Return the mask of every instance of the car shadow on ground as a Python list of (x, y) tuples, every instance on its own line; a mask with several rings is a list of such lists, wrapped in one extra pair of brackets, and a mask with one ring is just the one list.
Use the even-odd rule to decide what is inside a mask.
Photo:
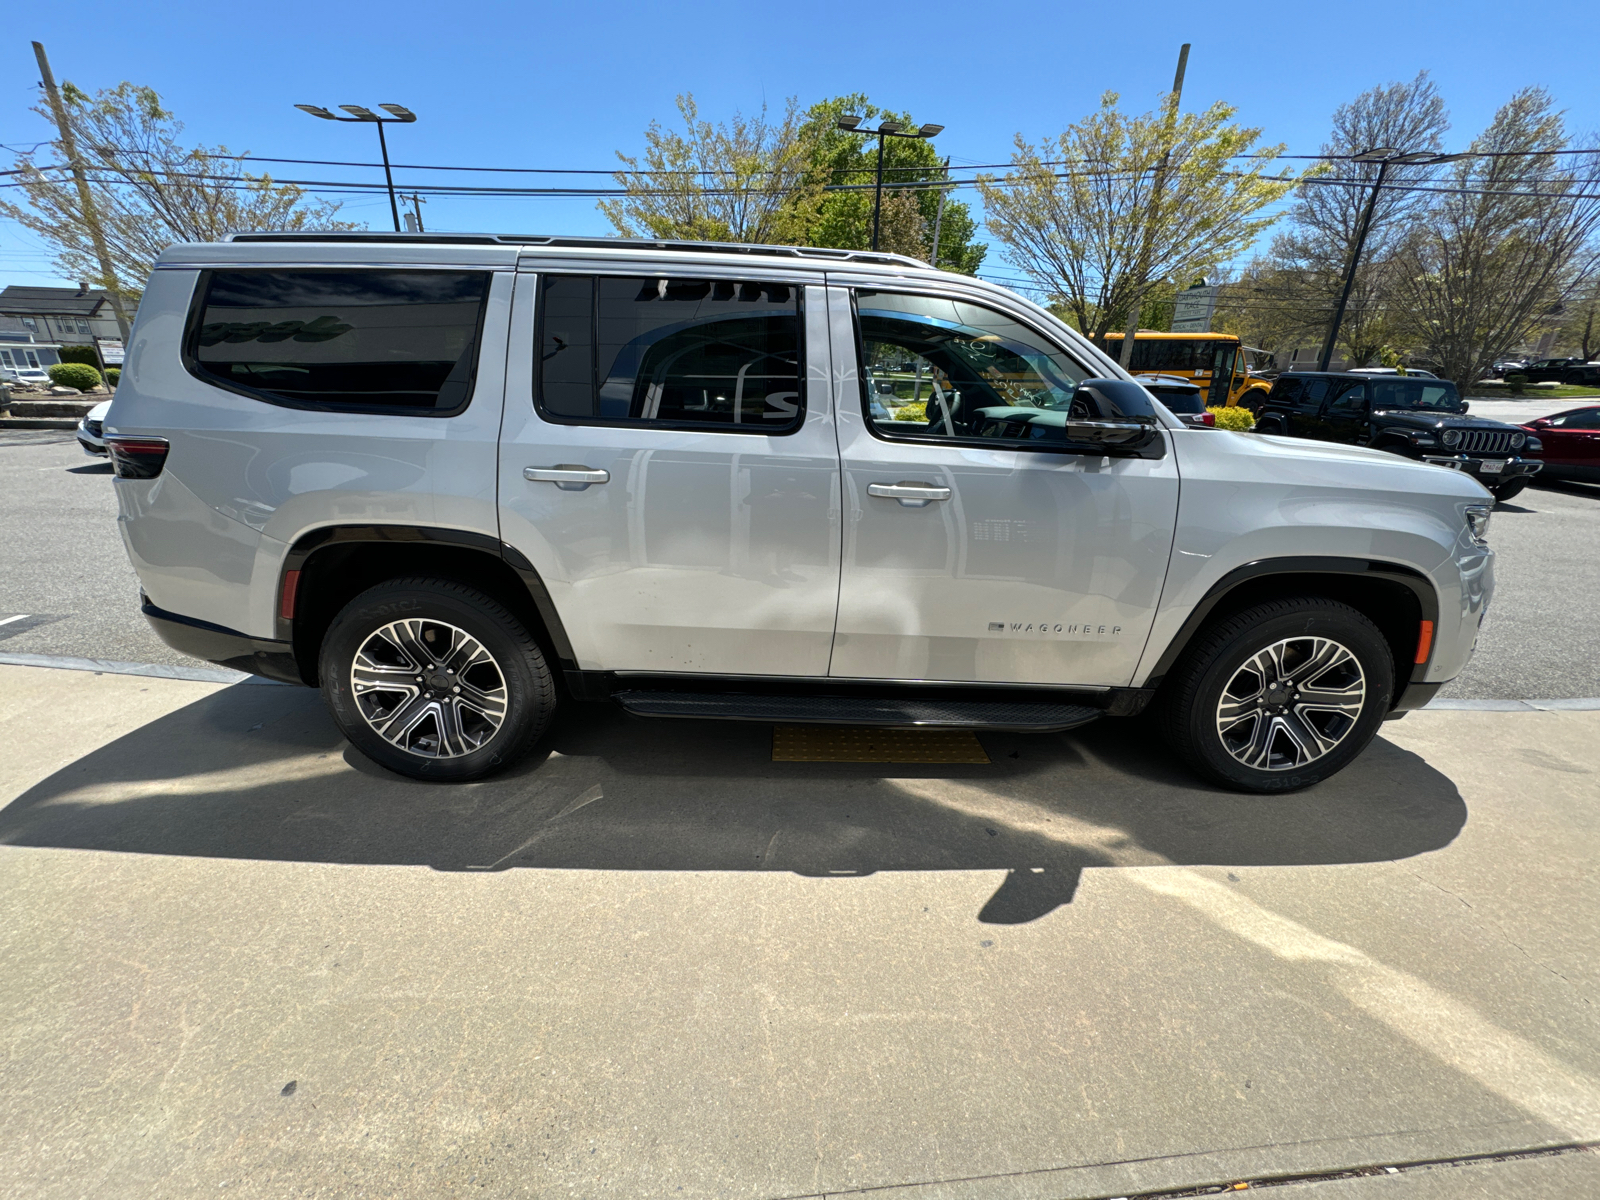
[(782, 871), (817, 877), (866, 875), (881, 871), (1005, 870), (1008, 875), (978, 917), (1002, 925), (1034, 920), (1071, 900), (1083, 868), (1172, 864), (1249, 866), (1354, 863), (1401, 859), (1447, 846), (1466, 822), (1466, 807), (1452, 781), (1418, 757), (1380, 738), (1354, 765), (1318, 788), (1285, 797), (1245, 796), (1199, 786), (1159, 745), (1147, 721), (1108, 719), (1066, 735), (983, 734), (991, 764), (942, 765), (772, 762), (769, 725), (636, 719), (609, 705), (569, 705), (537, 753), (499, 777), (460, 786), (422, 783), (392, 775), (348, 746), (311, 690), (242, 683), (167, 715), (60, 769), (0, 810), (0, 844), (166, 855), (345, 864), (425, 865), (444, 871), (567, 869), (662, 871)]
[(67, 473), (78, 475), (112, 475), (114, 470), (110, 461), (94, 461), (65, 469)]

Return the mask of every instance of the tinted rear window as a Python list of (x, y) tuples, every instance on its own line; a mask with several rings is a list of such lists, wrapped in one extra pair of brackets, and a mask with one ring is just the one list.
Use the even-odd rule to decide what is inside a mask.
[(797, 428), (802, 417), (800, 288), (788, 283), (682, 278), (547, 275), (540, 282), (538, 400), (546, 416), (581, 422), (640, 422), (734, 432), (781, 433)]
[(202, 377), (276, 402), (307, 407), (367, 411), (427, 411), (440, 416), (459, 411), (468, 403), (490, 273), (483, 271), (245, 270), (211, 272), (205, 283), (189, 348), (192, 364)]

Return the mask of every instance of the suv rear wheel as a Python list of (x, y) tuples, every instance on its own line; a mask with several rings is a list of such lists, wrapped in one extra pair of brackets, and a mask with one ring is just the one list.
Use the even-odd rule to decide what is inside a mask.
[(497, 601), (465, 585), (429, 577), (389, 580), (358, 595), (335, 617), (322, 643), (319, 672), (323, 693), (339, 728), (357, 749), (384, 767), (412, 778), (446, 781), (471, 780), (503, 768), (522, 755), (545, 730), (556, 705), (552, 675), (538, 646), (522, 624)]
[(1237, 614), (1202, 634), (1166, 682), (1162, 719), (1171, 746), (1202, 776), (1235, 790), (1269, 793), (1297, 790), (1322, 781), (1342, 769), (1367, 747), (1391, 704), (1394, 676), (1392, 652), (1382, 634), (1361, 612), (1338, 602), (1314, 596), (1265, 603)]

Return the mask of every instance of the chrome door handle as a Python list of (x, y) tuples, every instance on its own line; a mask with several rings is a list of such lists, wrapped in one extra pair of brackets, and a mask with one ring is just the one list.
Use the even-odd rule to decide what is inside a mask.
[(560, 464), (551, 468), (526, 467), (522, 473), (527, 481), (554, 483), (563, 490), (583, 490), (593, 484), (603, 484), (609, 481), (609, 471), (602, 469), (592, 469), (581, 465)]
[(872, 483), (867, 486), (868, 496), (897, 499), (903, 507), (925, 507), (930, 501), (945, 501), (951, 498), (953, 491), (948, 487), (910, 481), (903, 481), (894, 484)]

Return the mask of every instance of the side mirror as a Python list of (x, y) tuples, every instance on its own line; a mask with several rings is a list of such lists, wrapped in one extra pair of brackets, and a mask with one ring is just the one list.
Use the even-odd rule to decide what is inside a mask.
[(1470, 410), (1470, 404), (1464, 400), (1461, 403), (1461, 412), (1464, 414)]
[(1067, 435), (1075, 440), (1128, 448), (1147, 443), (1159, 425), (1152, 396), (1144, 387), (1133, 382), (1106, 378), (1090, 378), (1079, 383), (1073, 393), (1066, 420)]

